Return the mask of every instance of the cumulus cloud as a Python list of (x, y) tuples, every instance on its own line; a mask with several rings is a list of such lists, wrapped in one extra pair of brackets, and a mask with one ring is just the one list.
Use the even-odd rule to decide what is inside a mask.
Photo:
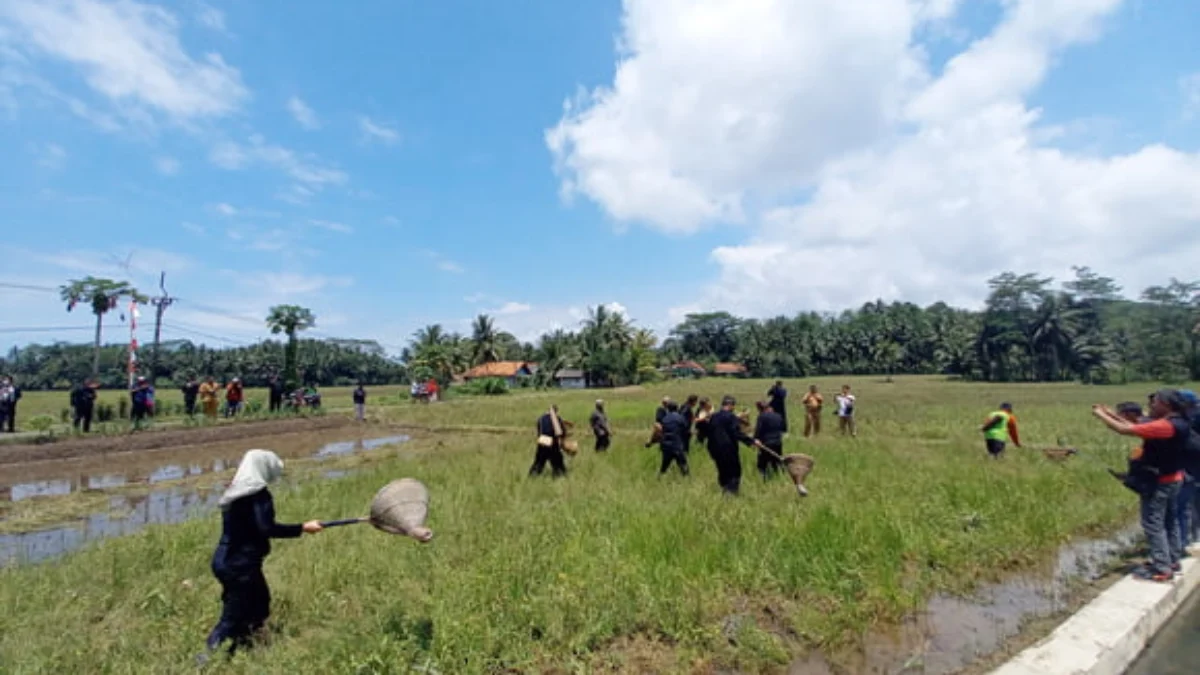
[(346, 224), (334, 221), (314, 219), (308, 222), (314, 226), (327, 231), (340, 234), (350, 234), (355, 230), (350, 226)]
[(305, 129), (310, 130), (314, 130), (320, 128), (320, 123), (315, 112), (299, 97), (292, 96), (287, 103), (287, 109), (299, 125)]
[(1185, 278), (1200, 247), (1185, 236), (1200, 222), (1200, 156), (1156, 144), (1125, 154), (1074, 154), (1057, 146), (1025, 99), (1040, 85), (1061, 51), (1098, 37), (1120, 0), (1012, 0), (991, 33), (969, 44), (937, 74), (929, 67), (917, 36), (925, 22), (949, 20), (956, 5), (951, 2), (760, 2), (749, 7), (736, 0), (626, 0), (622, 56), (614, 83), (574, 101), (546, 138), (567, 195), (586, 195), (619, 221), (641, 222), (665, 232), (692, 232), (710, 223), (747, 223), (746, 241), (712, 251), (717, 276), (699, 300), (672, 313), (715, 307), (757, 316), (806, 309), (837, 309), (875, 298), (974, 304), (982, 298), (987, 277), (1008, 269), (1063, 275), (1072, 264), (1088, 264), (1137, 288), (1176, 275)]
[[(152, 110), (177, 121), (224, 116), (236, 111), (249, 94), (237, 69), (225, 63), (221, 56), (213, 51), (194, 58), (179, 43), (179, 23), (174, 15), (159, 7), (128, 0), (105, 2), (97, 0), (8, 0), (0, 3), (0, 28), (10, 28), (0, 33), (8, 49), (73, 65), (81, 72), (88, 86), (120, 109), (123, 116), (135, 119), (148, 117)], [(82, 101), (72, 108), (86, 108)], [(35, 67), (31, 59), (26, 68)]]

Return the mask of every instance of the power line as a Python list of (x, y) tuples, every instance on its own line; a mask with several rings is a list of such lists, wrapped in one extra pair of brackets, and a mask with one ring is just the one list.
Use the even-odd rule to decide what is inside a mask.
[(5, 288), (19, 290), (60, 293), (60, 289), (50, 287), (22, 284), (17, 284), (4, 282), (0, 282), (0, 288)]
[(94, 327), (86, 326), (62, 326), (58, 327), (0, 327), (0, 333), (22, 333), (45, 332), (70, 331), (87, 330), (94, 330)]
[(240, 346), (248, 344), (243, 340), (238, 340), (226, 337), (215, 335), (201, 331), (183, 327), (178, 325), (166, 323), (161, 324), (165, 329), (173, 331), (197, 336)]

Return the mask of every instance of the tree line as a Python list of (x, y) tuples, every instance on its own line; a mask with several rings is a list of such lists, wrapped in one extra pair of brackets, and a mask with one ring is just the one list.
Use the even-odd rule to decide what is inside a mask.
[[(189, 376), (241, 377), (251, 386), (262, 384), (274, 372), (293, 382), (335, 385), (361, 380), (374, 385), (434, 377), (446, 384), (475, 365), (500, 360), (537, 362), (540, 367), (528, 384), (545, 387), (560, 368), (579, 368), (592, 386), (621, 386), (661, 378), (662, 368), (682, 360), (742, 363), (754, 377), (797, 377), (851, 374), (941, 374), (965, 379), (1002, 382), (1077, 381), (1101, 384), (1144, 380), (1177, 381), (1200, 379), (1200, 283), (1174, 280), (1144, 289), (1136, 299), (1126, 298), (1113, 279), (1076, 266), (1073, 278), (1055, 287), (1053, 278), (1006, 272), (990, 279), (988, 296), (982, 311), (955, 308), (941, 302), (924, 307), (908, 302), (870, 302), (834, 315), (810, 312), (764, 319), (745, 319), (726, 312), (690, 314), (662, 340), (621, 313), (604, 306), (592, 307), (577, 329), (548, 332), (534, 342), (524, 342), (498, 328), (494, 319), (481, 314), (465, 336), (434, 323), (417, 331), (398, 359), (389, 358), (381, 346), (371, 341), (299, 340), (298, 333), (315, 325), (315, 318), (307, 308), (287, 305), (272, 308), (266, 322), (274, 333), (288, 336), (285, 344), (269, 340), (247, 347), (216, 349), (186, 341), (169, 341), (141, 367), (160, 381), (176, 382)], [(64, 301), (88, 303), (97, 317), (96, 343), (91, 347), (59, 343), (13, 349), (0, 365), (29, 389), (66, 387), (94, 371), (104, 386), (124, 386), (127, 351), (123, 345), (99, 346), (100, 327), (104, 313), (116, 306), (109, 293), (138, 297), (137, 291), (120, 282), (88, 279), (64, 286)]]

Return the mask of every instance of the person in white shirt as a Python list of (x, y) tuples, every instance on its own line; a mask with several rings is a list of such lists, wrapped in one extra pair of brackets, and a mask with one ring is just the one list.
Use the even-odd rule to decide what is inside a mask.
[(844, 434), (848, 432), (852, 437), (856, 437), (856, 425), (854, 415), (854, 411), (856, 400), (855, 395), (851, 393), (850, 385), (843, 385), (840, 395), (836, 396), (837, 409), (836, 413), (839, 418), (839, 430)]

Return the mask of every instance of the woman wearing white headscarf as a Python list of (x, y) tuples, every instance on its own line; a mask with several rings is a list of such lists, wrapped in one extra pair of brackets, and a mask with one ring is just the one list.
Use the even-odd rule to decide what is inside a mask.
[(263, 627), (269, 615), (270, 594), (262, 569), (264, 559), (271, 552), (270, 538), (298, 538), (303, 533), (313, 534), (322, 530), (319, 521), (313, 520), (302, 524), (282, 524), (275, 522), (274, 502), (267, 485), (282, 476), (283, 462), (275, 453), (266, 450), (252, 449), (245, 454), (231, 483), (219, 501), (223, 523), (222, 535), (212, 558), (212, 571), (222, 585), (223, 610), (219, 621), (207, 639), (208, 653), (214, 651), (227, 639), (232, 639), (231, 654), (240, 646), (248, 646), (252, 635)]

